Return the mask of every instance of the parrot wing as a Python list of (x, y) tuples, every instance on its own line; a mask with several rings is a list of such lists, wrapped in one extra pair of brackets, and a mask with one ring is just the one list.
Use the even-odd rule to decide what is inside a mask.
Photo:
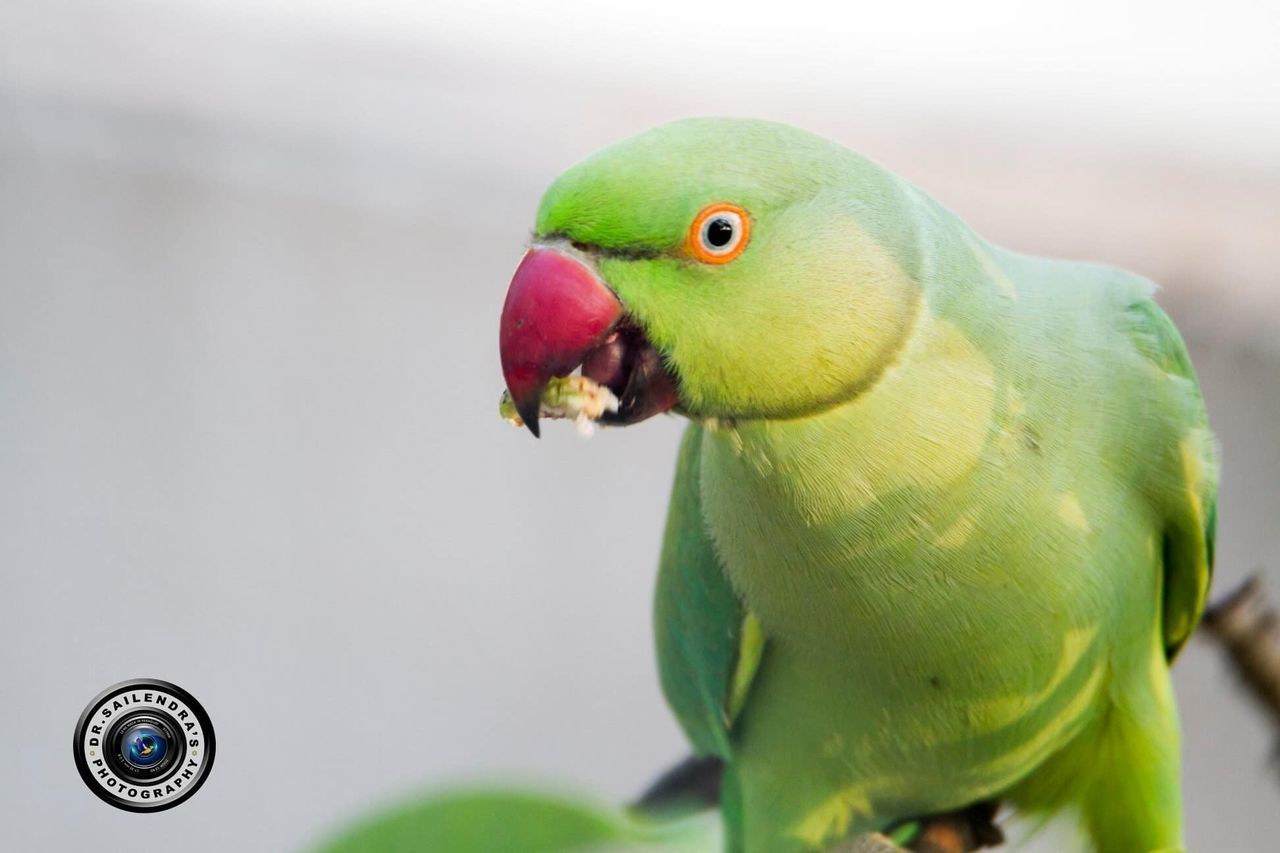
[(1160, 481), (1165, 518), (1163, 549), (1164, 579), (1163, 623), (1166, 652), (1171, 661), (1194, 630), (1204, 610), (1213, 569), (1216, 510), (1217, 473), (1216, 452), (1210, 433), (1196, 376), (1182, 338), (1170, 318), (1149, 298), (1141, 298), (1126, 307), (1129, 337), (1139, 352), (1157, 367), (1170, 384), (1172, 399), (1182, 431), (1174, 435), (1161, 455), (1170, 461), (1171, 472)]
[(703, 429), (691, 423), (682, 441), (661, 555), (655, 600), (655, 625), (658, 662), (664, 695), (698, 754), (729, 758), (731, 727), (744, 702), (766, 645), (758, 621), (744, 608), (725, 575), (704, 524), (700, 488), (700, 464)]

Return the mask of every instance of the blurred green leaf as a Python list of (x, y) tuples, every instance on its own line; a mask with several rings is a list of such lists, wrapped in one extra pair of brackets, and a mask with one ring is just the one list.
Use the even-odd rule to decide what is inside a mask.
[(405, 805), (360, 822), (338, 838), (319, 847), (323, 853), (406, 853), (413, 850), (445, 853), (560, 853), (564, 851), (654, 851), (688, 853), (717, 849), (717, 821), (711, 815), (666, 822), (654, 822), (637, 818), (620, 809), (600, 806), (579, 799), (527, 791), (505, 790), (449, 791)]

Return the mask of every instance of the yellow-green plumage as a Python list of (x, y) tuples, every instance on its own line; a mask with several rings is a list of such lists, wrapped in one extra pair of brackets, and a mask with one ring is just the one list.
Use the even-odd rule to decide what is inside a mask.
[[(664, 690), (694, 746), (727, 760), (724, 803), (730, 846), (751, 851), (818, 849), (856, 833), (998, 797), (1028, 812), (1076, 809), (1093, 848), (1111, 852), (1181, 847), (1177, 724), (1167, 665), (1200, 618), (1210, 574), (1216, 468), (1201, 398), (1181, 340), (1142, 278), (1099, 265), (1043, 260), (994, 248), (912, 186), (834, 144), (777, 124), (707, 119), (663, 127), (606, 151), (563, 176), (544, 198), (537, 233), (573, 240), (598, 256), (598, 269), (680, 377), (681, 410), (691, 421), (681, 449), (657, 589), (655, 629)], [(691, 215), (715, 200), (738, 203), (752, 215), (752, 243), (736, 262), (710, 269), (674, 251)]]

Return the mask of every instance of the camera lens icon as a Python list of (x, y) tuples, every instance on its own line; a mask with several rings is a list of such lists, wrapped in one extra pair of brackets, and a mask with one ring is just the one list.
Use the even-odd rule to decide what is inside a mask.
[(216, 747), (212, 724), (207, 713), (193, 696), (175, 684), (157, 679), (135, 679), (114, 685), (98, 695), (84, 709), (76, 725), (73, 743), (74, 762), (87, 787), (99, 798), (120, 809), (137, 812), (163, 811), (187, 800), (202, 786), (212, 766)]
[(123, 757), (128, 764), (139, 769), (150, 769), (163, 760), (169, 750), (169, 738), (157, 728), (147, 723), (140, 723), (132, 726), (122, 734), (122, 742), (124, 746)]
[(171, 718), (163, 713), (140, 711), (126, 714), (107, 730), (107, 761), (120, 777), (131, 782), (147, 784), (165, 776), (179, 763), (184, 751), (180, 737)]

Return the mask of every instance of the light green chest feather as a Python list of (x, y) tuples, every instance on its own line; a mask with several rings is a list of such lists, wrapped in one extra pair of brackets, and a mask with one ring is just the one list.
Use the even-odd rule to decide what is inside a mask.
[[(769, 656), (748, 705), (747, 731), (761, 733), (744, 743), (744, 762), (765, 754), (776, 773), (780, 754), (806, 756), (793, 773), (812, 782), (809, 801), (820, 800), (853, 765), (867, 786), (856, 794), (870, 801), (934, 797), (939, 778), (958, 803), (989, 795), (1027, 773), (1089, 720), (1114, 668), (1143, 669), (1159, 654), (1161, 520), (1144, 493), (1137, 470), (1153, 433), (1123, 418), (1106, 396), (1133, 385), (1125, 401), (1141, 405), (1142, 362), (1132, 357), (1055, 364), (1017, 357), (1017, 340), (980, 348), (948, 320), (926, 313), (897, 360), (866, 393), (822, 415), (794, 420), (705, 424), (700, 465), (702, 512), (726, 575), (770, 641)], [(1112, 331), (1089, 329), (1079, 333), (1102, 341)], [(830, 777), (814, 769), (830, 761)]]

